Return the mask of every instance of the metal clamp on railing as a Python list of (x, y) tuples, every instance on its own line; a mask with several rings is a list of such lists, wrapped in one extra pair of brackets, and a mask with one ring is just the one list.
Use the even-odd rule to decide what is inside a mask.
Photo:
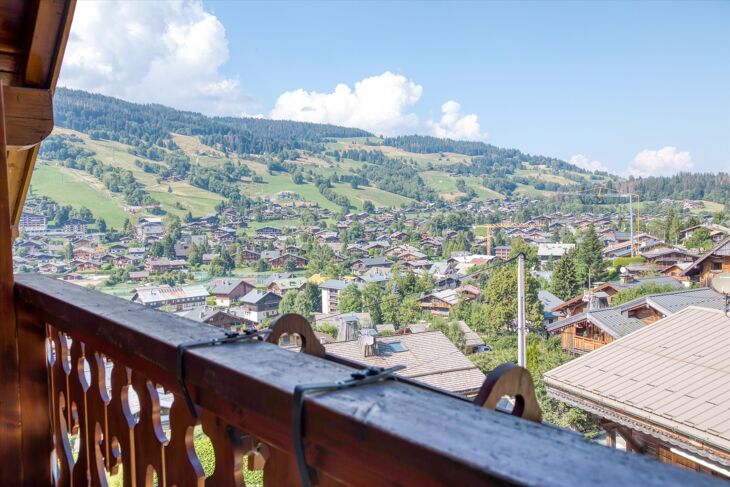
[(197, 411), (191, 398), (185, 381), (184, 362), (185, 351), (192, 348), (208, 347), (255, 340), (265, 341), (271, 331), (267, 329), (263, 330), (251, 329), (247, 329), (243, 332), (231, 331), (226, 331), (222, 337), (217, 337), (182, 343), (177, 346), (178, 357), (177, 368), (178, 381), (181, 386), (182, 392), (188, 407), (193, 418), (198, 419)]
[(306, 462), (302, 435), (303, 427), (303, 410), (305, 394), (312, 392), (333, 391), (361, 386), (393, 378), (394, 373), (405, 368), (402, 364), (386, 369), (379, 367), (370, 367), (350, 373), (350, 379), (329, 383), (318, 383), (297, 385), (294, 390), (292, 417), (292, 433), (294, 444), (294, 450), (301, 483), (302, 487), (312, 487), (309, 468)]

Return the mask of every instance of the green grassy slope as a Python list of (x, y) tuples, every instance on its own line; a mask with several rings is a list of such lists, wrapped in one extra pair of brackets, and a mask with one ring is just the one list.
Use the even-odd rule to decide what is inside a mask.
[(31, 190), (33, 195), (45, 195), (64, 205), (70, 205), (77, 209), (83, 207), (90, 209), (96, 217), (103, 217), (109, 226), (121, 228), (125, 219), (130, 216), (122, 209), (124, 204), (100, 185), (94, 185), (83, 171), (48, 165), (39, 162), (36, 166), (31, 181)]

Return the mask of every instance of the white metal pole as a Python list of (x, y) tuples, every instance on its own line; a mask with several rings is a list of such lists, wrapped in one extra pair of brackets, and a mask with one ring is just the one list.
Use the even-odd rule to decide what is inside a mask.
[(524, 254), (519, 254), (518, 259), (518, 291), (518, 304), (517, 317), (518, 339), (518, 365), (522, 367), (526, 367), (526, 337), (525, 314), (525, 259)]
[(630, 192), (629, 197), (630, 222), (631, 257), (635, 257), (634, 236), (633, 208), (632, 195)]

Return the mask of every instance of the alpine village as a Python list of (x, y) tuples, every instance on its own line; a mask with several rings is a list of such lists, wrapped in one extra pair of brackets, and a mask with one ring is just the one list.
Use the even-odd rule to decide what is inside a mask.
[[(0, 1), (0, 284), (2, 364), (0, 485), (413, 485), (720, 485), (730, 477), (730, 175), (721, 173), (629, 178), (584, 169), (562, 160), (484, 144), (418, 135), (385, 137), (355, 128), (269, 119), (209, 117), (55, 86), (74, 10), (75, 1)], [(335, 383), (304, 396), (297, 385)]]

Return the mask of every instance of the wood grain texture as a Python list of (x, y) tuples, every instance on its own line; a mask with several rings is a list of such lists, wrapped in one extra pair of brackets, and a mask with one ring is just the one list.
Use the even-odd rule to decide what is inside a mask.
[(4, 89), (3, 95), (6, 109), (6, 144), (11, 149), (26, 149), (38, 144), (50, 134), (54, 126), (51, 90), (9, 86)]
[(0, 439), (0, 458), (13, 468), (0, 468), (0, 485), (20, 485), (22, 481), (22, 460), (20, 395), (19, 380), (19, 363), (14, 299), (13, 293), (12, 242), (11, 202), (7, 175), (8, 169), (5, 124), (4, 87), (0, 84), (0, 311), (0, 356), (2, 360), (0, 367)]

